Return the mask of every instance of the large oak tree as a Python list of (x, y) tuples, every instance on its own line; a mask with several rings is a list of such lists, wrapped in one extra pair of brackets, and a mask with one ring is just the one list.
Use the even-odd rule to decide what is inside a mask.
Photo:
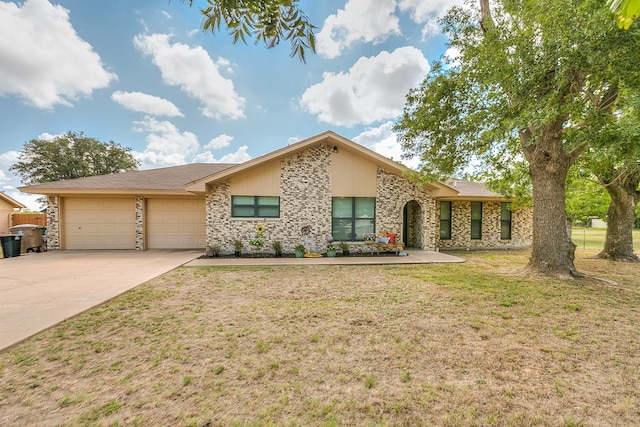
[(633, 250), (633, 231), (636, 207), (640, 201), (640, 94), (630, 94), (626, 93), (616, 114), (611, 117), (611, 122), (596, 138), (585, 154), (583, 161), (585, 165), (598, 179), (607, 191), (610, 197), (610, 201), (607, 216), (607, 230), (604, 248), (599, 257), (616, 261), (627, 261), (636, 262), (640, 260)]
[(18, 174), (24, 184), (30, 185), (89, 176), (109, 174), (137, 170), (139, 163), (132, 154), (130, 148), (126, 148), (112, 141), (105, 143), (80, 133), (70, 131), (53, 139), (33, 139), (25, 143), (18, 156), (19, 161), (12, 165), (10, 169)]
[(408, 94), (405, 110), (395, 127), (407, 155), (421, 155), (424, 164), (423, 171), (434, 176), (450, 175), (460, 171), (474, 158), (482, 168), (493, 169), (525, 158), (531, 180), (533, 201), (533, 239), (528, 271), (532, 273), (567, 277), (580, 276), (574, 265), (574, 246), (567, 231), (565, 204), (565, 185), (568, 171), (605, 124), (607, 118), (613, 111), (621, 86), (637, 86), (640, 79), (640, 55), (638, 31), (633, 27), (628, 31), (619, 30), (602, 0), (560, 0), (552, 2), (537, 0), (512, 0), (492, 3), (482, 0), (467, 7), (452, 9), (443, 20), (444, 29), (450, 40), (450, 52), (456, 53), (433, 68), (421, 86)]

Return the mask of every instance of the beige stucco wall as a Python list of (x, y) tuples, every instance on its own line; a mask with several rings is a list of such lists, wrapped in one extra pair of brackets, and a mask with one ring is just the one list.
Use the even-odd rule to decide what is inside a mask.
[(512, 228), (511, 239), (507, 240), (500, 239), (501, 219), (501, 203), (496, 201), (489, 202), (485, 201), (482, 205), (482, 239), (471, 239), (471, 201), (453, 201), (452, 206), (452, 239), (439, 239), (439, 202), (436, 207), (437, 211), (436, 219), (437, 225), (435, 236), (437, 236), (437, 247), (444, 249), (468, 249), (491, 248), (520, 248), (527, 247), (531, 244), (532, 232), (532, 214), (531, 209), (527, 208), (512, 210)]
[(4, 200), (0, 199), (0, 234), (8, 234), (9, 230), (10, 222), (10, 217), (13, 212), (13, 206)]

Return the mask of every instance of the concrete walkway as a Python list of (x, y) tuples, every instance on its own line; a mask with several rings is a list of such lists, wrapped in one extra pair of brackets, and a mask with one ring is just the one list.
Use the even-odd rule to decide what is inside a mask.
[(310, 265), (417, 264), (463, 262), (463, 259), (437, 252), (408, 250), (408, 256), (359, 256), (328, 258), (215, 258), (199, 259), (203, 251), (137, 251), (57, 251), (23, 254), (17, 257), (0, 259), (0, 347), (1, 351), (67, 319), (102, 303), (181, 265), (192, 266)]
[(225, 266), (274, 265), (373, 265), (396, 264), (418, 264), (441, 263), (453, 263), (464, 262), (464, 259), (439, 252), (409, 249), (405, 251), (408, 256), (399, 256), (388, 254), (378, 256), (356, 255), (347, 257), (297, 258), (288, 257), (278, 258), (254, 258), (248, 257), (245, 253), (243, 258), (231, 258), (227, 257), (217, 258), (200, 258), (192, 260), (185, 265), (190, 266)]

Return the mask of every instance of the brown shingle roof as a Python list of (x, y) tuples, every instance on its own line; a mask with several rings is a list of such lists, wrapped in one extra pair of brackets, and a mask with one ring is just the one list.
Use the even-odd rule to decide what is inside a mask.
[(467, 198), (489, 198), (502, 199), (504, 196), (490, 190), (482, 183), (466, 181), (457, 179), (449, 179), (445, 181), (445, 185), (459, 192), (456, 198), (464, 199)]
[(3, 192), (0, 192), (0, 199), (5, 201), (9, 204), (13, 206), (15, 208), (25, 208), (27, 207), (20, 202), (14, 199), (7, 195)]
[(228, 163), (194, 163), (184, 165), (106, 175), (88, 177), (33, 185), (19, 188), (22, 191), (31, 193), (46, 194), (56, 190), (123, 190), (176, 191), (184, 191), (184, 185), (208, 175), (221, 171), (235, 165)]

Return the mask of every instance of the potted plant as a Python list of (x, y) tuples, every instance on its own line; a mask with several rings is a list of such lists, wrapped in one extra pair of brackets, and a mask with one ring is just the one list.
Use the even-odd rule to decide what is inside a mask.
[(306, 249), (304, 245), (302, 244), (298, 244), (295, 248), (295, 254), (296, 258), (303, 258), (305, 253), (306, 253)]
[(344, 256), (349, 256), (350, 252), (350, 247), (348, 243), (344, 242), (340, 242), (339, 247), (340, 245), (340, 249), (341, 249)]
[(336, 257), (336, 255), (337, 247), (331, 242), (329, 242), (325, 248), (326, 249), (327, 257)]
[(236, 239), (233, 243), (234, 251), (234, 256), (237, 257), (241, 257), (242, 246), (243, 246), (242, 242), (240, 240)]
[(275, 256), (278, 257), (282, 257), (283, 253), (283, 249), (281, 241), (280, 241), (277, 240), (272, 243), (272, 247), (275, 253)]

